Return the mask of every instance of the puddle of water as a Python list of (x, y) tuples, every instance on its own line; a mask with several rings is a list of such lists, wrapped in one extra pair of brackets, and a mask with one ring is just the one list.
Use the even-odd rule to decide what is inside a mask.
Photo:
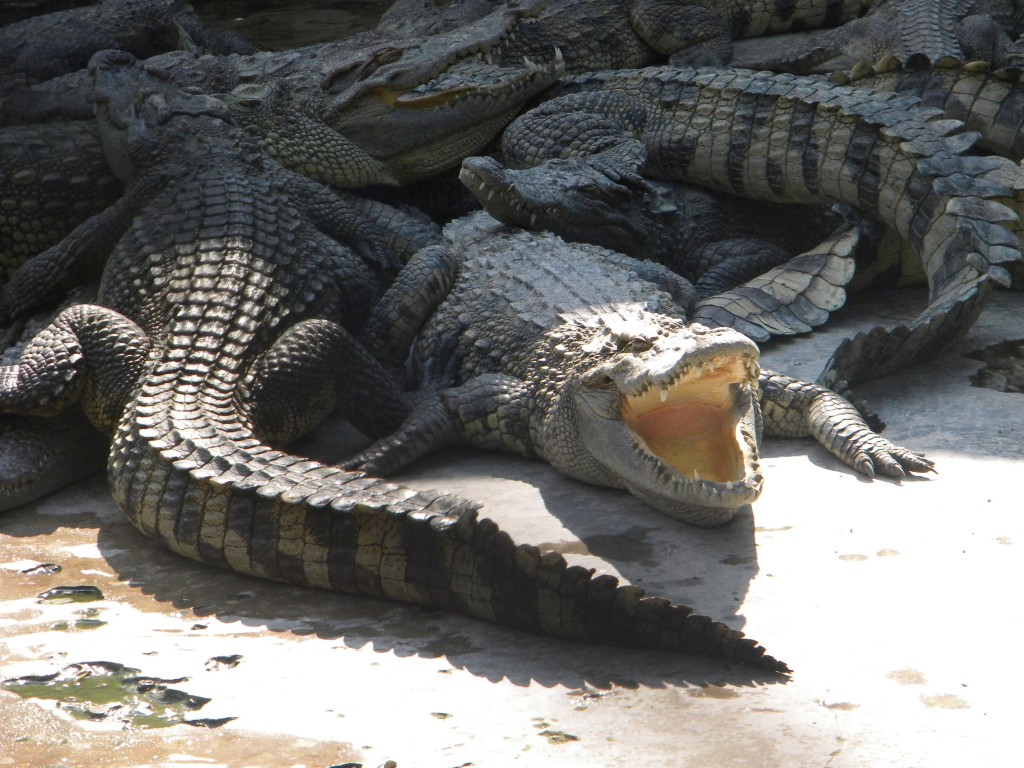
[(112, 662), (84, 662), (70, 665), (55, 673), (47, 675), (31, 675), (4, 680), (0, 687), (22, 697), (55, 701), (59, 709), (75, 719), (118, 724), (124, 728), (163, 728), (182, 723), (210, 727), (215, 727), (235, 718), (221, 718), (217, 720), (189, 719), (189, 715), (204, 707), (210, 700), (167, 686), (184, 682), (186, 678), (164, 679), (141, 676), (140, 670)]
[(80, 603), (98, 601), (105, 599), (102, 592), (98, 587), (85, 585), (86, 586), (59, 586), (46, 590), (38, 595), (39, 601), (57, 605), (69, 603)]

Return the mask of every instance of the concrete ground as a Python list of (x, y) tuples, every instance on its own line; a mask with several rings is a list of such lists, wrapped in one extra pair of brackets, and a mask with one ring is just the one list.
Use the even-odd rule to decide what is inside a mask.
[[(998, 766), (1019, 764), (1020, 614), (1017, 595), (1024, 578), (1021, 484), (1024, 468), (1024, 395), (971, 387), (968, 377), (982, 365), (960, 353), (1024, 334), (1024, 293), (1000, 292), (963, 344), (933, 362), (858, 390), (888, 422), (887, 437), (934, 457), (940, 474), (900, 482), (859, 478), (811, 441), (768, 441), (763, 448), (767, 490), (750, 512), (723, 529), (700, 530), (661, 516), (628, 496), (563, 479), (541, 463), (459, 449), (423, 462), (398, 478), (416, 487), (446, 489), (484, 501), (484, 510), (519, 538), (559, 551), (743, 629), (795, 669), (792, 677), (775, 679), (712, 660), (602, 648), (544, 639), (437, 612), (264, 582), (205, 567), (161, 550), (127, 526), (98, 477), (0, 518), (0, 679), (61, 675), (6, 683), (0, 694), (0, 765), (137, 766), (380, 766), (392, 759), (402, 768), (473, 766)], [(853, 301), (827, 330), (766, 350), (765, 366), (813, 379), (839, 337), (859, 328), (915, 314), (923, 294), (905, 290)], [(39, 595), (57, 586), (94, 586), (103, 597), (90, 603), (40, 601)], [(337, 450), (326, 427), (315, 450), (328, 456)], [(62, 566), (58, 574), (26, 570), (47, 562)]]

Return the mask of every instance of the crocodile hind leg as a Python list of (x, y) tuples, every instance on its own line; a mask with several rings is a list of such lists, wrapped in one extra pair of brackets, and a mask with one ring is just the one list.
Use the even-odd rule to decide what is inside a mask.
[(423, 249), (413, 256), (394, 282), (377, 303), (360, 335), (360, 341), (386, 366), (396, 371), (403, 369), (416, 337), (424, 323), (450, 292), (458, 269), (458, 258), (449, 250), (441, 246), (432, 246)]
[(520, 380), (506, 374), (482, 374), (459, 386), (428, 394), (421, 398), (404, 424), (395, 432), (341, 463), (346, 469), (358, 469), (375, 474), (391, 474), (441, 446), (461, 440), (485, 449), (504, 451), (526, 456), (534, 456), (527, 420), (526, 403), (530, 389)]
[[(122, 414), (136, 383), (147, 365), (151, 346), (148, 338), (134, 323), (115, 311), (96, 305), (78, 304), (62, 311), (51, 324), (38, 333), (22, 352), (16, 364), (0, 367), (0, 412), (39, 416), (56, 415), (80, 401), (90, 421), (104, 432), (112, 432)], [(99, 390), (104, 396), (95, 397)]]
[(396, 378), (346, 330), (336, 323), (325, 320), (307, 320), (290, 327), (251, 367), (241, 388), (240, 399), (247, 405), (255, 433), (272, 445), (285, 445), (307, 433), (336, 409), (365, 434), (376, 435), (389, 433), (397, 429), (408, 414), (409, 408)]

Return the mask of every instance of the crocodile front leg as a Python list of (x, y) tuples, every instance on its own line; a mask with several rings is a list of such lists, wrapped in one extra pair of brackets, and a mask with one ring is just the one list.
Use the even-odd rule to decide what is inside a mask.
[(934, 463), (921, 454), (894, 444), (872, 430), (860, 413), (849, 401), (826, 388), (769, 371), (762, 371), (759, 383), (765, 436), (778, 437), (799, 437), (812, 436), (839, 459), (859, 472), (868, 476), (879, 474), (894, 477), (905, 477), (908, 472), (934, 472)]
[(421, 398), (404, 424), (390, 436), (376, 442), (357, 455), (341, 463), (342, 467), (386, 475), (397, 471), (430, 452), (447, 444), (462, 441), (487, 450), (498, 450), (530, 457), (536, 456), (529, 434), (527, 403), (532, 389), (527, 383), (508, 375), (495, 373), (477, 376), (459, 386), (429, 393)]
[(381, 435), (395, 431), (409, 414), (408, 399), (400, 388), (400, 382), (343, 327), (327, 320), (307, 320), (290, 327), (253, 364), (241, 385), (238, 398), (241, 408), (247, 412), (256, 434), (273, 445), (286, 445), (314, 428), (334, 410), (346, 417), (364, 434)]

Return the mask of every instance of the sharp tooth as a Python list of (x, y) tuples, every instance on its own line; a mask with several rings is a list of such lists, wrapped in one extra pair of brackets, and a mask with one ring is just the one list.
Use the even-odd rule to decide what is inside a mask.
[(660, 399), (662, 403), (666, 402), (668, 398), (669, 393), (667, 389), (663, 388), (660, 391)]
[(537, 218), (537, 214), (535, 213), (531, 213), (530, 220), (530, 225), (531, 227), (535, 226)]
[(698, 470), (694, 468), (693, 479), (695, 481), (701, 481), (701, 476)]

